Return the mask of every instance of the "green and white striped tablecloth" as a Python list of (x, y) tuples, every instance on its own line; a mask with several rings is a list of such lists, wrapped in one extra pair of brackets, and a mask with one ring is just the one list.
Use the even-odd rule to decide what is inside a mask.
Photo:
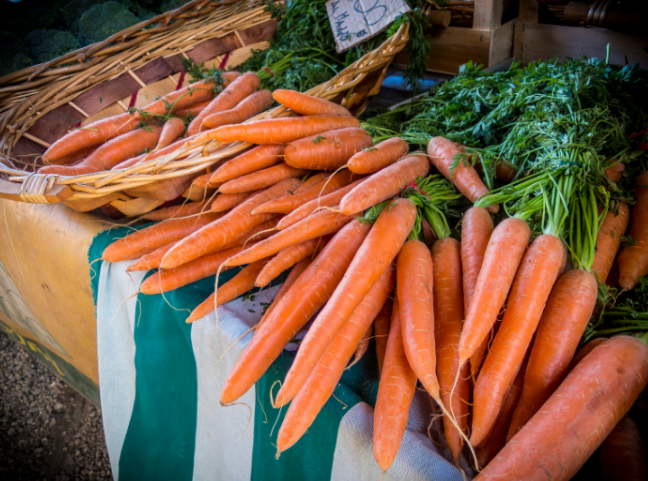
[[(275, 382), (283, 379), (295, 355), (286, 350), (257, 384), (234, 406), (222, 407), (219, 403), (221, 389), (232, 366), (253, 335), (247, 331), (260, 319), (264, 303), (271, 301), (279, 286), (274, 286), (255, 294), (254, 299), (239, 298), (219, 308), (219, 320), (212, 314), (191, 325), (184, 322), (189, 312), (213, 291), (214, 277), (207, 279), (163, 295), (134, 295), (147, 274), (125, 272), (130, 262), (91, 264), (96, 307), (101, 404), (107, 446), (115, 481), (175, 480), (378, 480), (381, 474), (372, 453), (373, 408), (377, 392), (378, 376), (374, 345), (360, 362), (346, 371), (334, 394), (303, 438), (277, 460), (274, 441), (286, 410), (274, 410), (270, 403), (270, 391)], [(431, 432), (437, 446), (428, 437), (428, 426), (435, 413), (428, 396), (419, 391), (413, 404), (408, 428), (395, 464), (381, 480), (463, 480), (462, 473), (451, 463), (434, 424)], [(103, 250), (113, 239), (123, 237), (130, 230), (119, 229), (97, 235), (88, 254), (91, 262), (100, 257)], [(221, 276), (222, 283), (232, 277), (236, 271), (228, 271)]]

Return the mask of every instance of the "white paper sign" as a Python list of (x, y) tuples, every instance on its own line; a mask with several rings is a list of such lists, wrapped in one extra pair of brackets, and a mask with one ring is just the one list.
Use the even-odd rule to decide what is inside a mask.
[(336, 49), (338, 53), (342, 52), (372, 37), (385, 29), (400, 15), (410, 11), (409, 6), (402, 0), (329, 0), (326, 5), (330, 22), (336, 42)]

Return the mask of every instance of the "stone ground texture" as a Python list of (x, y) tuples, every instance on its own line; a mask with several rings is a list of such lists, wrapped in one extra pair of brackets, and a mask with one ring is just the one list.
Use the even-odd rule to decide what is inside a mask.
[(28, 354), (14, 341), (0, 330), (0, 479), (9, 480), (41, 481), (108, 480), (112, 479), (104, 438), (100, 410)]

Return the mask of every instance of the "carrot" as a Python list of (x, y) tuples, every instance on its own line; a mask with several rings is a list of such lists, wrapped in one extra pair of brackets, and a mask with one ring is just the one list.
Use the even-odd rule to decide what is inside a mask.
[(156, 150), (161, 149), (168, 146), (183, 134), (185, 130), (185, 125), (181, 118), (174, 117), (164, 123), (158, 144), (157, 143)]
[(228, 181), (275, 165), (281, 162), (284, 151), (284, 145), (260, 145), (226, 162), (213, 172), (210, 182), (215, 183)]
[(571, 361), (567, 370), (568, 373), (572, 371), (581, 360), (587, 355), (596, 347), (606, 341), (609, 338), (598, 338), (588, 342), (576, 355), (575, 355)]
[(211, 184), (210, 180), (213, 173), (212, 172), (208, 172), (194, 179), (189, 189), (193, 188), (201, 190), (211, 190), (219, 187), (223, 183), (219, 183)]
[(499, 161), (495, 166), (495, 175), (496, 179), (505, 182), (510, 182), (514, 180), (518, 173), (518, 170), (505, 161)]
[(129, 266), (126, 270), (127, 272), (146, 271), (158, 268), (164, 255), (179, 241), (175, 241), (159, 248), (150, 253), (143, 256), (134, 263)]
[(259, 192), (247, 192), (239, 194), (221, 194), (216, 197), (213, 202), (210, 209), (214, 212), (223, 212), (235, 207), (243, 202), (250, 197), (255, 195)]
[(199, 113), (190, 124), (187, 130), (187, 135), (193, 135), (201, 131), (204, 119), (211, 115), (216, 113), (230, 110), (237, 106), (241, 101), (256, 91), (260, 87), (261, 82), (258, 76), (252, 72), (247, 72), (234, 80), (220, 93), (216, 96), (212, 102)]
[(499, 410), (505, 399), (507, 389), (513, 383), (539, 322), (557, 276), (563, 256), (563, 245), (559, 238), (550, 234), (543, 234), (535, 239), (523, 258), (513, 284), (507, 303), (507, 307), (501, 325), (478, 377), (474, 388), (472, 433), (470, 440), (473, 445), (479, 445), (483, 441), (495, 422)]
[(173, 218), (178, 218), (190, 216), (204, 212), (209, 212), (209, 200), (203, 201), (189, 202), (174, 206), (166, 207), (147, 213), (142, 216), (143, 219), (154, 221), (161, 221)]
[(344, 107), (333, 102), (315, 97), (292, 90), (282, 89), (278, 89), (273, 92), (274, 99), (281, 104), (299, 114), (304, 115), (332, 115), (351, 116), (352, 114)]
[(505, 301), (521, 260), (526, 250), (530, 237), (530, 230), (527, 223), (517, 218), (508, 218), (501, 222), (493, 232), (488, 243), (481, 269), (479, 273), (471, 301), (468, 307), (459, 346), (462, 365), (468, 360), (487, 337), (497, 319), (498, 314)]
[(392, 301), (388, 299), (380, 312), (374, 321), (375, 338), (377, 359), (380, 372), (382, 372), (388, 336), (390, 330), (391, 316), (393, 305)]
[(211, 103), (211, 99), (196, 103), (192, 105), (179, 110), (174, 109), (174, 114), (180, 117), (186, 117), (191, 114), (194, 118), (205, 108)]
[(303, 177), (308, 171), (303, 169), (299, 169), (291, 167), (284, 163), (283, 163), (228, 181), (219, 187), (219, 192), (226, 194), (236, 194), (258, 190), (274, 185), (278, 182), (285, 179)]
[[(281, 231), (227, 261), (226, 265), (230, 266), (243, 265), (267, 257), (291, 246), (332, 233), (336, 232), (354, 219), (352, 216), (345, 216), (335, 212), (325, 211), (321, 211), (295, 225)], [(261, 214), (258, 216), (264, 216), (270, 214)]]
[(606, 280), (621, 244), (621, 236), (624, 235), (628, 225), (630, 215), (630, 211), (628, 206), (625, 202), (619, 201), (618, 206), (618, 213), (607, 212), (597, 236), (596, 251), (593, 263), (591, 270), (596, 274), (599, 282), (604, 283)]
[(279, 196), (296, 187), (300, 181), (296, 179), (286, 179), (277, 184), (249, 198), (226, 214), (216, 222), (206, 226), (184, 239), (171, 250), (167, 254), (162, 262), (161, 267), (167, 269), (175, 267), (188, 262), (208, 253), (216, 251), (242, 234), (274, 217), (268, 214), (254, 215), (249, 214), (253, 209), (271, 199)]
[(215, 310), (215, 308), (228, 302), (251, 290), (254, 286), (254, 281), (262, 268), (268, 262), (267, 258), (248, 265), (244, 268), (231, 279), (219, 287), (217, 293), (217, 299), (215, 293), (211, 295), (191, 312), (190, 316), (187, 318), (186, 323), (192, 323), (204, 317)]
[(338, 190), (312, 200), (299, 207), (286, 216), (282, 218), (278, 224), (277, 228), (281, 230), (285, 229), (306, 218), (318, 209), (326, 207), (333, 207), (338, 206), (342, 198), (365, 179), (360, 179)]
[(342, 129), (324, 132), (297, 140), (285, 147), (285, 160), (288, 165), (299, 168), (318, 170), (334, 170), (345, 165), (347, 161), (355, 154), (373, 145), (372, 137), (362, 129), (354, 127), (350, 127)]
[(430, 165), (425, 157), (418, 155), (405, 157), (405, 158), (387, 167), (365, 179), (362, 183), (346, 194), (340, 203), (340, 207), (343, 213), (351, 215), (361, 212), (370, 207), (393, 197), (419, 177), (424, 177), (429, 171)]
[(353, 362), (346, 368), (348, 369), (360, 361), (361, 359), (366, 353), (368, 349), (372, 332), (372, 327), (370, 324), (356, 348), (355, 352), (353, 355)]
[(509, 390), (496, 421), (491, 431), (485, 440), (475, 449), (479, 466), (484, 467), (497, 455), (506, 444), (506, 439), (513, 413), (517, 405), (522, 391), (524, 377), (525, 365), (524, 363)]
[(400, 315), (404, 348), (409, 364), (427, 391), (435, 400), (439, 400), (439, 385), (436, 373), (435, 327), (433, 287), (433, 266), (431, 253), (422, 241), (411, 240), (404, 243), (398, 255), (397, 266), (397, 292), (400, 308)]
[(173, 219), (146, 227), (112, 243), (103, 252), (102, 259), (107, 262), (117, 262), (138, 258), (170, 243), (181, 239), (218, 219), (222, 214), (206, 213), (198, 216), (182, 219)]
[(372, 147), (358, 152), (351, 157), (348, 162), (348, 168), (353, 172), (359, 174), (368, 174), (376, 172), (392, 164), (397, 161), (409, 152), (409, 144), (404, 140), (398, 137), (394, 137), (386, 140)]
[[(472, 207), (466, 211), (463, 218), (461, 236), (461, 259), (463, 286), (464, 312), (467, 313), (475, 288), (477, 280), (484, 258), (487, 246), (494, 229), (493, 222), (488, 211), (480, 207)], [(470, 360), (472, 379), (475, 380), (481, 366), (484, 354), (490, 340), (486, 337)]]
[(42, 167), (38, 172), (44, 174), (55, 174), (71, 176), (99, 172), (104, 170), (108, 170), (117, 164), (133, 157), (137, 156), (143, 151), (147, 149), (152, 149), (157, 144), (162, 129), (159, 127), (148, 127), (143, 129), (139, 129), (126, 133), (107, 142), (100, 147), (96, 149), (94, 153), (78, 164), (74, 166), (63, 166), (55, 165)]
[(648, 172), (645, 172), (637, 177), (635, 195), (636, 199), (636, 203), (632, 210), (629, 237), (636, 242), (623, 248), (619, 256), (618, 260), (620, 272), (619, 281), (620, 286), (625, 290), (632, 289), (637, 285), (639, 277), (644, 276), (648, 273)]
[(608, 168), (604, 170), (605, 175), (610, 181), (615, 182), (619, 182), (623, 178), (623, 174), (625, 170), (625, 166), (622, 162), (618, 162)]
[[(347, 365), (374, 319), (377, 315), (394, 286), (394, 269), (390, 266), (383, 274), (358, 306), (348, 321), (335, 337), (309, 377), (304, 387), (292, 402), (284, 419), (277, 438), (277, 448), (278, 454), (292, 447), (303, 435), (312, 424), (316, 417), (333, 393)], [(278, 398), (277, 404), (282, 404)]]
[[(141, 162), (148, 161), (174, 152), (187, 144), (193, 138), (191, 137), (187, 138), (181, 138), (166, 147), (162, 149), (151, 152), (145, 155)], [(180, 160), (179, 158), (175, 160)]]
[(565, 273), (554, 286), (541, 318), (524, 378), (524, 384), (522, 395), (514, 414), (508, 435), (509, 440), (521, 429), (558, 387), (567, 373), (568, 368), (595, 306), (598, 292), (598, 285), (593, 274), (583, 270), (572, 270)]
[(415, 393), (417, 380), (416, 375), (411, 367), (405, 354), (398, 304), (395, 300), (391, 325), (377, 397), (374, 416), (374, 428), (373, 443), (374, 457), (383, 472), (387, 471), (393, 463), (399, 450), (407, 425), (411, 405)]
[(345, 186), (349, 185), (354, 179), (354, 174), (345, 170), (332, 175), (328, 174), (324, 174), (328, 180), (326, 184), (322, 183), (318, 183), (307, 189), (303, 190), (299, 193), (282, 197), (271, 201), (255, 209), (252, 214), (267, 213), (280, 213), (287, 214), (293, 211), (297, 208), (314, 199), (316, 199), (336, 191)]
[[(456, 186), (458, 190), (472, 202), (489, 192), (488, 188), (484, 185), (479, 176), (475, 170), (466, 159), (462, 160), (451, 173), (451, 165), (456, 154), (466, 154), (463, 147), (443, 137), (434, 137), (429, 142), (427, 148), (427, 152), (432, 163), (444, 176)], [(494, 213), (498, 211), (498, 206), (490, 206), (488, 210)]]
[(269, 90), (262, 90), (253, 93), (243, 100), (237, 105), (231, 109), (217, 112), (209, 115), (204, 118), (203, 124), (206, 128), (211, 129), (225, 125), (238, 124), (243, 122), (259, 114), (270, 107), (273, 101), (272, 94)]
[(321, 172), (314, 175), (309, 176), (294, 192), (294, 194), (300, 193), (328, 179), (332, 174), (325, 172)]
[[(456, 386), (455, 381), (457, 373), (460, 369), (458, 349), (459, 340), (462, 328), (464, 307), (461, 272), (461, 247), (459, 242), (452, 238), (444, 238), (435, 242), (432, 248), (433, 277), (434, 320), (436, 351), (436, 370), (442, 403), (451, 411), (462, 431), (466, 432), (468, 424), (470, 388), (469, 368), (467, 364), (462, 367)], [(459, 462), (463, 444), (463, 440), (453, 423), (448, 417), (443, 416), (445, 438), (455, 463)]]
[(319, 237), (286, 248), (280, 251), (264, 268), (260, 273), (255, 282), (256, 287), (263, 287), (267, 285), (284, 271), (306, 258), (318, 253), (325, 245), (327, 241), (326, 239)]
[(293, 267), (278, 291), (275, 296), (272, 303), (268, 308), (259, 322), (259, 324), (265, 321), (276, 307), (280, 301), (288, 292), (292, 286), (306, 269), (308, 268), (312, 261), (312, 259), (307, 258), (301, 260)]
[(602, 442), (632, 405), (648, 382), (648, 347), (637, 339), (627, 336), (618, 336), (607, 341), (595, 348), (567, 377), (556, 391), (544, 404), (540, 410), (475, 479), (479, 481), (490, 479), (530, 480), (535, 479), (568, 480), (574, 475)]
[(338, 232), (303, 273), (264, 322), (257, 330), (251, 342), (241, 355), (230, 373), (222, 391), (221, 404), (228, 404), (235, 401), (249, 390), (263, 375), (293, 337), (326, 302), (343, 277), (356, 252), (362, 244), (370, 229), (368, 224), (354, 220)]
[(127, 168), (139, 163), (140, 162), (144, 160), (148, 154), (149, 153), (143, 153), (143, 154), (133, 157), (121, 162), (116, 165), (112, 166), (110, 170), (119, 170)]
[(399, 252), (411, 230), (416, 218), (417, 212), (413, 203), (406, 199), (397, 199), (382, 211), (362, 246), (356, 254), (343, 279), (340, 283), (329, 301), (317, 317), (303, 341), (291, 368), (286, 377), (285, 382), (276, 397), (288, 403), (302, 387), (313, 367), (326, 349), (328, 345), (375, 283)]
[(603, 481), (613, 481), (621, 479), (625, 481), (645, 481), (648, 477), (648, 470), (646, 466), (643, 441), (639, 429), (632, 419), (626, 415), (617, 424), (602, 444), (598, 451)]
[(305, 117), (268, 119), (252, 121), (244, 124), (224, 126), (204, 134), (199, 140), (210, 140), (214, 139), (223, 142), (244, 141), (259, 144), (285, 144), (305, 137), (323, 132), (351, 127), (359, 127), (359, 121), (353, 117), (344, 117), (324, 115)]
[(48, 161), (43, 158), (44, 165), (74, 165), (78, 163), (86, 158), (94, 152), (98, 147), (98, 145), (93, 145), (54, 160)]
[(421, 221), (421, 227), (423, 235), (424, 240), (427, 246), (431, 246), (437, 239), (436, 234), (428, 222), (424, 217)]

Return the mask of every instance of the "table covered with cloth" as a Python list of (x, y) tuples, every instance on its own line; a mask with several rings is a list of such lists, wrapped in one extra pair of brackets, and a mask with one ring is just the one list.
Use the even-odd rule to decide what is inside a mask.
[[(100, 392), (106, 442), (115, 480), (350, 480), (378, 480), (382, 473), (372, 455), (373, 409), (377, 395), (379, 375), (373, 340), (363, 359), (345, 372), (333, 395), (302, 439), (277, 459), (275, 441), (287, 408), (274, 410), (270, 400), (291, 365), (296, 352), (285, 350), (259, 382), (234, 405), (220, 406), (220, 393), (229, 372), (253, 334), (252, 329), (279, 288), (278, 284), (227, 303), (218, 309), (218, 318), (212, 313), (192, 324), (185, 324), (188, 314), (214, 290), (215, 277), (211, 277), (162, 295), (137, 294), (140, 283), (153, 272), (125, 272), (131, 262), (109, 263), (97, 261), (107, 244), (129, 233), (131, 228), (118, 228), (97, 234), (88, 253), (91, 268), (92, 290), (96, 305)], [(439, 434), (441, 424), (429, 396), (419, 388), (412, 406), (408, 428), (395, 463), (381, 480), (464, 480), (461, 470), (454, 466)], [(221, 274), (219, 284), (225, 282), (239, 271), (235, 269)]]

